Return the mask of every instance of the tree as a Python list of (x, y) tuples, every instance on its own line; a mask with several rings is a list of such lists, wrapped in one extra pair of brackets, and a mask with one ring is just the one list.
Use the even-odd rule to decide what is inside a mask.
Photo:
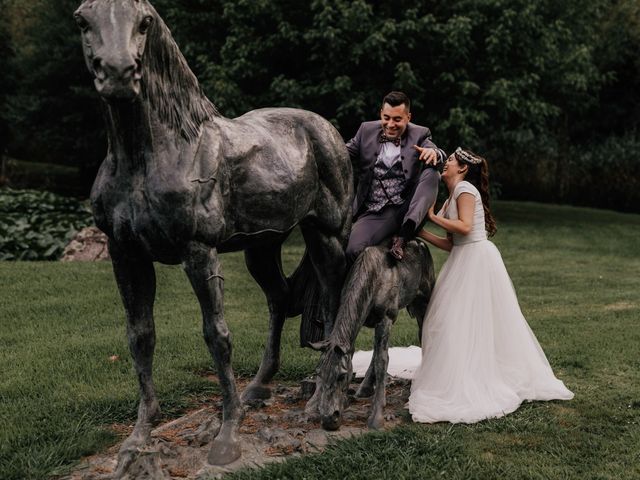
[[(13, 93), (14, 85), (13, 65), (14, 57), (13, 47), (10, 39), (6, 17), (0, 17), (0, 69), (3, 73), (0, 77), (0, 184), (2, 184), (2, 179), (5, 175), (5, 154), (9, 141), (9, 120), (7, 114), (7, 105), (8, 97)], [(5, 0), (0, 1), (0, 10), (4, 10)]]
[(640, 55), (640, 3), (636, 0), (617, 0), (610, 2), (603, 19), (599, 33), (600, 40), (595, 53), (597, 66), (606, 76), (606, 82), (600, 94), (597, 108), (591, 112), (592, 123), (585, 128), (585, 137), (597, 137), (601, 140), (612, 135), (622, 136), (628, 131), (640, 131)]
[[(360, 122), (377, 117), (381, 96), (393, 89), (405, 90), (412, 98), (414, 120), (431, 127), (436, 142), (448, 151), (461, 144), (487, 154), (493, 166), (494, 178), (501, 182), (506, 196), (563, 200), (569, 194), (565, 184), (572, 181), (566, 159), (573, 155), (569, 147), (636, 130), (640, 116), (640, 64), (637, 53), (640, 42), (640, 8), (636, 0), (466, 0), (384, 1), (376, 0), (155, 0), (154, 5), (169, 27), (208, 96), (225, 116), (234, 117), (252, 109), (269, 106), (288, 106), (309, 109), (329, 118), (347, 140), (354, 134)], [(99, 101), (83, 62), (78, 34), (71, 16), (78, 0), (5, 0), (9, 32), (15, 51), (16, 90), (7, 95), (13, 135), (12, 152), (20, 156), (88, 167), (87, 183), (106, 150)]]
[(9, 109), (12, 119), (14, 140), (11, 144), (12, 152), (15, 156), (30, 159), (78, 166), (91, 181), (87, 182), (87, 192), (97, 168), (104, 155), (105, 149), (100, 102), (91, 85), (91, 80), (84, 64), (79, 37), (72, 15), (78, 3), (74, 0), (7, 0), (8, 15), (11, 19), (17, 60), (16, 65), (17, 80), (16, 93), (11, 98)]

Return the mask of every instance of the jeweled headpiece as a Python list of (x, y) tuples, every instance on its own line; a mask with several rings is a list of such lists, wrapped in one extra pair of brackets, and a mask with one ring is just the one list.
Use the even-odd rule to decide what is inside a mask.
[(481, 163), (482, 159), (471, 154), (464, 150), (460, 146), (455, 150), (454, 154), (458, 160), (468, 163), (476, 165)]

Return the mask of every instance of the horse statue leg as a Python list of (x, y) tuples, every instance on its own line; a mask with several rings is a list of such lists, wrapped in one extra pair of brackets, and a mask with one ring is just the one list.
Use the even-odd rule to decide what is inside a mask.
[(212, 444), (208, 457), (209, 463), (216, 465), (229, 464), (241, 456), (241, 446), (238, 434), (239, 425), (245, 415), (237, 391), (231, 363), (232, 348), (229, 331), (223, 316), (223, 279), (216, 250), (200, 243), (191, 243), (183, 260), (183, 266), (200, 304), (203, 317), (203, 329), (205, 341), (216, 365), (223, 398), (223, 421), (220, 429)]
[(139, 448), (149, 442), (153, 422), (159, 417), (160, 411), (152, 378), (152, 367), (155, 342), (155, 333), (153, 315), (153, 309), (156, 282), (153, 262), (138, 253), (130, 253), (121, 248), (113, 242), (109, 240), (109, 251), (111, 256), (115, 277), (125, 309), (127, 321), (127, 333), (130, 352), (132, 356), (139, 383), (140, 397), (137, 420), (132, 433), (123, 443), (119, 451), (117, 466), (113, 478), (121, 478), (135, 460)]
[(391, 326), (397, 314), (397, 310), (395, 314), (387, 312), (382, 320), (375, 326), (375, 340), (374, 353), (372, 361), (375, 374), (375, 389), (372, 401), (372, 408), (370, 416), (368, 420), (368, 427), (372, 429), (381, 429), (384, 425), (384, 417), (383, 412), (386, 401), (386, 396), (385, 387), (388, 364), (388, 343)]
[(242, 394), (241, 399), (245, 402), (255, 399), (266, 399), (271, 397), (271, 391), (268, 384), (279, 369), (280, 359), (280, 346), (282, 329), (286, 318), (289, 294), (289, 287), (283, 272), (281, 262), (281, 242), (277, 242), (270, 245), (245, 250), (245, 261), (249, 271), (263, 291), (267, 299), (270, 315), (268, 340), (265, 349), (260, 367), (255, 377), (245, 389)]

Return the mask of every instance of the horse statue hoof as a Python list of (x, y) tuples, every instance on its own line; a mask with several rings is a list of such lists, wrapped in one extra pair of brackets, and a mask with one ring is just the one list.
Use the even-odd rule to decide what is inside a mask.
[(368, 428), (372, 430), (380, 430), (384, 428), (384, 420), (381, 414), (380, 416), (370, 417), (368, 421)]
[(374, 389), (372, 386), (361, 384), (361, 385), (356, 392), (355, 395), (356, 398), (366, 398), (371, 397), (374, 393)]
[(141, 449), (149, 443), (151, 427), (150, 423), (146, 423), (143, 428), (137, 431), (136, 430), (124, 441), (119, 450), (117, 458), (117, 466), (111, 478), (115, 480), (119, 480), (125, 476), (129, 471), (131, 467), (139, 457)]
[(130, 468), (135, 461), (140, 451), (136, 448), (129, 448), (123, 449), (121, 448), (118, 454), (117, 465), (115, 470), (113, 474), (108, 474), (103, 478), (107, 478), (111, 480), (119, 480), (123, 478), (128, 472)]
[(261, 385), (253, 385), (249, 384), (244, 390), (241, 395), (241, 401), (244, 403), (250, 402), (256, 400), (266, 400), (271, 398), (271, 388)]
[(241, 457), (241, 446), (240, 441), (224, 441), (216, 439), (213, 443), (208, 455), (208, 462), (212, 465), (225, 465), (233, 462)]

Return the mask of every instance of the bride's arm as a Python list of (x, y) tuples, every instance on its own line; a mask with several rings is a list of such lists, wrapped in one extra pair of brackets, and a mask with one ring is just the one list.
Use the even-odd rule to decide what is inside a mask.
[(422, 230), (416, 235), (420, 238), (430, 243), (438, 248), (442, 249), (446, 251), (451, 251), (453, 245), (452, 240), (450, 236), (444, 237), (440, 237), (426, 230)]
[(458, 219), (448, 219), (434, 214), (432, 209), (429, 210), (428, 215), (430, 220), (435, 224), (443, 228), (449, 232), (463, 235), (467, 235), (471, 232), (473, 224), (473, 216), (475, 204), (475, 197), (470, 193), (460, 193), (457, 200)]
[[(430, 232), (425, 230), (421, 230), (417, 235), (417, 237), (422, 239), (435, 246), (446, 251), (451, 251), (453, 244), (452, 237), (449, 232), (446, 237), (441, 237), (434, 234)], [(434, 204), (429, 209), (427, 214), (429, 218), (436, 216), (434, 213)], [(441, 212), (445, 209), (443, 208)]]

